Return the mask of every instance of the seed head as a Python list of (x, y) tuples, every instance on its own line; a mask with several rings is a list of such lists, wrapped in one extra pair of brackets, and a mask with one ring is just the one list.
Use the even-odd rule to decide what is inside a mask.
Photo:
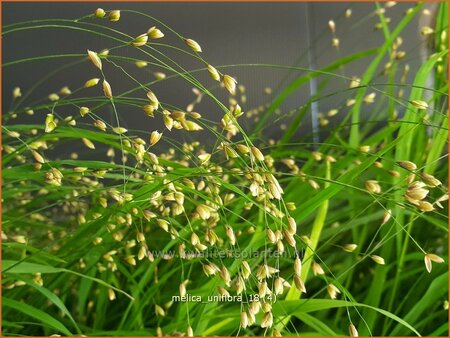
[(347, 9), (345, 12), (345, 18), (349, 19), (350, 17), (351, 19), (352, 13), (352, 9)]
[(247, 261), (243, 261), (242, 264), (241, 271), (242, 269), (242, 274), (244, 278), (244, 279), (248, 279), (251, 273), (251, 269), (249, 263)]
[(195, 41), (191, 39), (185, 39), (185, 44), (189, 47), (195, 52), (202, 52), (202, 50), (199, 44)]
[(231, 226), (227, 225), (225, 226), (226, 232), (226, 234), (229, 240), (231, 245), (234, 246), (236, 243), (236, 239), (235, 234)]
[(93, 78), (88, 80), (87, 80), (84, 85), (85, 88), (87, 88), (95, 86), (99, 83), (100, 79), (98, 78)]
[(305, 285), (300, 276), (296, 275), (294, 275), (294, 283), (296, 287), (300, 292), (305, 293), (306, 293), (306, 290)]
[(431, 27), (425, 26), (423, 28), (422, 26), (420, 33), (422, 34), (420, 35), (426, 36), (434, 33), (434, 31)]
[(108, 297), (110, 301), (112, 301), (116, 299), (116, 295), (113, 289), (109, 288), (108, 291)]
[(133, 40), (131, 44), (135, 47), (139, 47), (145, 45), (147, 43), (148, 39), (148, 35), (146, 34), (141, 34)]
[(341, 293), (339, 289), (333, 284), (329, 284), (327, 287), (327, 291), (331, 299), (336, 299), (338, 294), (340, 294)]
[(216, 81), (220, 81), (220, 74), (217, 70), (216, 68), (211, 65), (208, 65), (207, 68), (208, 72), (212, 79)]
[(273, 316), (271, 312), (266, 312), (264, 315), (263, 319), (261, 323), (261, 327), (264, 328), (268, 328), (272, 327), (273, 323)]
[(223, 78), (222, 82), (225, 87), (231, 95), (234, 95), (236, 91), (236, 87), (237, 81), (232, 77), (228, 75), (224, 75)]
[(41, 164), (44, 164), (45, 162), (44, 158), (36, 151), (35, 150), (31, 150), (31, 152), (33, 156), (36, 161), (37, 162)]
[(371, 255), (370, 258), (376, 263), (380, 265), (385, 265), (385, 262), (383, 258), (379, 256), (375, 255)]
[(152, 146), (156, 144), (161, 138), (162, 137), (162, 133), (157, 132), (159, 131), (154, 131), (151, 133), (150, 140), (150, 145), (152, 145)]
[(313, 262), (312, 265), (312, 269), (313, 273), (315, 276), (320, 275), (324, 275), (325, 273), (321, 266), (317, 262)]
[(429, 174), (423, 173), (421, 176), (423, 181), (430, 187), (436, 187), (442, 184), (441, 181), (440, 181), (433, 176)]
[(302, 265), (300, 258), (297, 256), (294, 261), (294, 273), (299, 276), (301, 275)]
[(350, 324), (349, 327), (349, 333), (351, 337), (356, 337), (360, 336), (358, 334), (358, 332), (356, 328), (353, 324)]
[(423, 109), (423, 110), (428, 108), (428, 105), (425, 101), (421, 100), (411, 100), (410, 102), (411, 104), (419, 109)]
[(90, 149), (95, 149), (95, 146), (93, 142), (86, 138), (82, 138), (82, 143), (83, 141), (84, 145)]
[(400, 161), (396, 163), (403, 168), (410, 171), (414, 171), (417, 170), (417, 165), (415, 163), (408, 161)]
[(56, 127), (57, 125), (56, 121), (54, 119), (54, 115), (52, 114), (47, 114), (45, 122), (45, 132), (48, 133), (52, 132)]
[(231, 280), (230, 275), (228, 269), (224, 266), (222, 266), (222, 267), (219, 274), (223, 281), (225, 282), (226, 286), (230, 287), (230, 284)]
[(127, 132), (128, 130), (122, 127), (115, 127), (111, 130), (117, 134), (123, 134)]
[(252, 146), (251, 148), (251, 152), (254, 158), (256, 158), (256, 160), (260, 161), (264, 161), (264, 156), (260, 150), (256, 147)]
[(308, 180), (309, 185), (314, 189), (316, 190), (320, 189), (320, 185), (314, 180), (310, 179), (311, 180)]
[(108, 17), (109, 21), (114, 22), (116, 22), (120, 20), (120, 10), (114, 10), (110, 12)]
[(384, 214), (381, 225), (383, 225), (387, 223), (390, 219), (392, 215), (392, 211), (390, 209), (388, 210), (384, 213)]
[(241, 312), (240, 319), (240, 325), (242, 328), (246, 328), (249, 324), (248, 316), (246, 312), (244, 311), (245, 312)]
[(101, 8), (97, 8), (95, 11), (95, 17), (99, 18), (103, 18), (106, 14), (106, 12)]
[(109, 83), (105, 80), (103, 80), (103, 90), (104, 94), (106, 97), (111, 99), (113, 96), (111, 87)]
[(165, 312), (163, 308), (160, 306), (156, 304), (155, 307), (155, 311), (156, 315), (160, 317), (164, 317), (165, 316)]
[(164, 37), (164, 35), (156, 26), (152, 26), (147, 32), (148, 37), (151, 39), (159, 39)]
[(425, 212), (429, 212), (435, 210), (432, 204), (426, 201), (418, 201), (418, 207), (421, 211)]
[(377, 181), (375, 180), (369, 180), (365, 182), (365, 186), (366, 190), (367, 190), (371, 193), (381, 193), (381, 187)]
[(334, 21), (333, 20), (329, 20), (331, 21), (328, 21), (328, 26), (331, 32), (334, 33), (336, 32), (336, 26)]
[(95, 120), (93, 124), (94, 124), (95, 127), (103, 131), (106, 131), (107, 127), (105, 123), (103, 121), (99, 120)]
[(13, 98), (15, 99), (21, 97), (22, 95), (20, 87), (15, 87), (13, 90)]
[(96, 67), (101, 70), (102, 70), (102, 62), (97, 53), (89, 50), (87, 50), (88, 56), (91, 61), (95, 67)]
[(297, 225), (295, 219), (291, 217), (288, 217), (288, 232), (292, 234), (293, 235), (295, 235), (297, 231)]
[(430, 273), (431, 273), (432, 267), (432, 262), (439, 263), (443, 263), (445, 262), (444, 259), (434, 254), (429, 253), (425, 255), (424, 259), (426, 270)]
[(294, 237), (286, 230), (283, 230), (283, 236), (286, 241), (291, 247), (295, 248), (296, 246), (296, 241)]

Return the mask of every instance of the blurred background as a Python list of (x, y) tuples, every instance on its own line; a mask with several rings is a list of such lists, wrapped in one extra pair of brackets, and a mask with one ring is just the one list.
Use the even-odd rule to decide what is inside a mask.
[[(58, 19), (72, 20), (91, 14), (98, 7), (122, 10), (121, 20), (115, 23), (91, 18), (84, 22), (114, 28), (134, 37), (147, 31), (149, 27), (156, 25), (167, 35), (158, 41), (184, 48), (182, 42), (166, 29), (151, 19), (123, 10), (135, 10), (151, 15), (171, 27), (185, 37), (194, 39), (203, 47), (202, 57), (215, 66), (222, 66), (221, 71), (235, 77), (246, 90), (236, 98), (246, 112), (259, 108), (261, 112), (283, 88), (296, 78), (312, 69), (319, 69), (345, 56), (379, 47), (384, 41), (383, 31), (376, 26), (380, 21), (375, 3), (366, 2), (318, 3), (212, 3), (135, 3), (131, 2), (117, 3), (60, 3), (56, 2), (36, 3), (2, 3), (3, 27), (27, 20)], [(11, 64), (15, 60), (40, 56), (70, 54), (85, 54), (87, 49), (97, 51), (112, 48), (118, 44), (112, 40), (77, 30), (54, 27), (30, 30), (18, 30), (3, 37), (3, 113), (22, 110), (31, 103), (48, 101), (47, 96), (65, 86), (76, 90), (88, 79), (100, 75), (85, 57), (77, 56)], [(326, 77), (326, 90), (321, 93), (322, 98), (310, 108), (300, 134), (310, 136), (314, 129), (317, 133), (315, 141), (320, 141), (320, 132), (325, 133), (338, 119), (331, 121), (330, 125), (322, 126), (318, 123), (318, 114), (325, 113), (334, 108), (346, 109), (344, 102), (353, 94), (347, 90), (349, 81), (341, 77)], [(402, 33), (403, 43), (400, 49), (406, 52), (406, 56), (400, 61), (401, 65), (408, 63), (411, 69), (405, 83), (410, 83), (427, 50), (427, 41), (420, 33), (420, 26), (432, 25), (434, 5), (430, 3), (426, 11), (417, 16)], [(265, 129), (265, 135), (276, 138), (324, 80), (320, 78), (302, 86), (286, 99), (279, 111), (270, 118)], [(183, 109), (195, 99), (191, 85), (184, 80), (178, 78), (164, 80), (152, 87), (162, 102), (168, 102)], [(127, 128), (151, 131), (162, 127), (160, 119), (149, 119), (139, 108), (119, 107), (121, 124)], [(105, 73), (116, 95), (135, 87), (135, 83), (113, 66), (105, 63)], [(340, 76), (350, 77), (361, 75), (376, 55), (372, 54), (333, 71)], [(380, 3), (379, 8), (385, 8), (384, 15), (390, 19), (389, 25), (394, 27), (415, 3), (402, 2), (393, 6)], [(132, 64), (117, 62), (138, 80), (145, 83), (155, 80), (154, 73), (162, 70), (151, 66), (139, 68)], [(199, 61), (168, 48), (159, 45), (158, 49), (173, 58), (186, 69), (191, 70), (205, 67)], [(223, 113), (211, 99), (206, 98), (194, 109), (208, 119), (219, 123)], [(228, 99), (225, 91), (218, 88), (204, 70), (194, 75), (226, 103)], [(19, 117), (16, 122), (31, 121), (42, 124), (48, 111), (41, 111), (32, 116)], [(116, 49), (110, 54), (127, 56), (144, 57), (136, 49), (129, 47)], [(12, 89), (17, 86), (21, 88), (24, 100), (20, 105), (12, 104)], [(339, 49), (332, 46), (333, 35), (328, 27), (328, 20), (334, 20), (336, 24), (335, 37), (339, 39)], [(63, 115), (78, 115), (76, 108), (66, 107), (58, 111)], [(114, 117), (110, 108), (104, 107), (103, 117), (113, 123)], [(374, 82), (381, 83), (387, 82), (381, 68)], [(89, 91), (92, 96), (101, 96), (101, 87)], [(246, 130), (251, 130), (253, 121), (244, 122)], [(25, 98), (25, 94), (41, 80), (40, 84)], [(290, 69), (285, 66), (303, 67), (303, 71)], [(365, 109), (369, 112), (373, 108), (368, 105)], [(403, 70), (399, 66), (399, 79)], [(352, 13), (348, 18), (349, 8)], [(144, 91), (139, 96), (145, 97)]]

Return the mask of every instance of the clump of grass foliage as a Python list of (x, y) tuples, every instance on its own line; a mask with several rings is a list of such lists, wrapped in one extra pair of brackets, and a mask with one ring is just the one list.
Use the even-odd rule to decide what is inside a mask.
[[(37, 20), (3, 26), (4, 40), (20, 31), (46, 28), (78, 30), (101, 37), (113, 47), (103, 51), (88, 51), (81, 47), (79, 54), (30, 57), (5, 63), (3, 67), (18, 67), (25, 63), (69, 57), (84, 65), (92, 75), (76, 89), (64, 88), (34, 103), (26, 98), (40, 86), (53, 86), (52, 76), (71, 64), (55, 69), (44, 79), (36, 79), (34, 88), (14, 90), (12, 107), (2, 115), (2, 288), (2, 335), (113, 335), (117, 336), (158, 335), (376, 335), (380, 336), (445, 335), (448, 329), (447, 272), (447, 259), (447, 125), (447, 3), (439, 3), (434, 26), (421, 28), (433, 50), (415, 71), (413, 83), (406, 82), (407, 56), (401, 49), (403, 29), (423, 10), (423, 3), (414, 3), (394, 28), (385, 17), (392, 4), (374, 4), (384, 41), (378, 48), (338, 59), (321, 70), (284, 67), (298, 76), (290, 83), (277, 91), (267, 106), (250, 108), (243, 101), (245, 87), (233, 78), (233, 67), (213, 66), (213, 60), (204, 60), (200, 44), (147, 14), (129, 10), (97, 11), (75, 20)], [(327, 138), (319, 144), (296, 133), (313, 103), (340, 94), (333, 110), (320, 116), (320, 126), (330, 125)], [(185, 108), (159, 100), (154, 84), (182, 77), (188, 87), (194, 87), (195, 100)], [(319, 81), (319, 91), (294, 112), (282, 112), (283, 100), (313, 79)], [(131, 37), (105, 22), (132, 19), (139, 16), (148, 19), (149, 31)], [(126, 130), (121, 123), (133, 112), (154, 119), (160, 130)], [(342, 75), (340, 68), (362, 59), (368, 64), (364, 73), (352, 78)], [(114, 72), (137, 83), (126, 92), (117, 92), (109, 77)], [(187, 70), (165, 51), (169, 49), (197, 60), (198, 70)], [(284, 119), (289, 122), (279, 139), (269, 139), (264, 133), (266, 126)], [(213, 120), (205, 119), (197, 108), (200, 100), (212, 100), (218, 107)], [(136, 67), (156, 72), (153, 81), (143, 84), (132, 76)], [(328, 22), (328, 37), (335, 48), (340, 47), (337, 27), (342, 20)], [(328, 79), (339, 78), (343, 84), (339, 93), (326, 92)], [(207, 301), (209, 296), (218, 296), (239, 296), (232, 301)], [(118, 49), (132, 49), (140, 58), (115, 54)], [(203, 302), (178, 300), (172, 296), (202, 297)], [(110, 108), (115, 119), (108, 121), (100, 111)], [(39, 116), (39, 124), (25, 123), (27, 115)], [(178, 44), (165, 45), (167, 35), (178, 37)], [(362, 109), (370, 104), (370, 116), (362, 117)], [(199, 82), (198, 74), (209, 74), (211, 79)], [(227, 104), (217, 98), (227, 92)]]

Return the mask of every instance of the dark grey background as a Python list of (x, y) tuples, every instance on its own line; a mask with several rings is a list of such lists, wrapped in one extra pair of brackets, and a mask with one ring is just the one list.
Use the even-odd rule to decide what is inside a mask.
[[(200, 43), (204, 51), (202, 55), (213, 65), (252, 64), (271, 64), (320, 68), (343, 56), (379, 46), (384, 40), (382, 32), (373, 28), (378, 20), (375, 3), (278, 3), (135, 3), (131, 2), (117, 3), (3, 3), (3, 25), (8, 25), (22, 21), (48, 18), (71, 19), (81, 17), (91, 13), (99, 6), (106, 10), (117, 9), (133, 9), (149, 14), (164, 22), (186, 37), (192, 38)], [(73, 53), (85, 53), (87, 48), (97, 51), (114, 46), (114, 42), (82, 32), (47, 28), (12, 33), (3, 37), (3, 63), (32, 56)], [(228, 67), (223, 70), (236, 77), (240, 83), (246, 86), (247, 103), (243, 106), (245, 111), (268, 102), (289, 81), (303, 73), (279, 69), (256, 67)], [(3, 71), (3, 112), (9, 111), (11, 106), (11, 89), (19, 85), (24, 93), (49, 72), (77, 59), (55, 59), (50, 61), (39, 61), (6, 67)], [(99, 76), (96, 70), (87, 62), (67, 69), (48, 80), (31, 95), (29, 102), (42, 98), (66, 85), (73, 89), (79, 87), (87, 78)], [(411, 77), (420, 63), (420, 52), (424, 47), (424, 40), (419, 33), (419, 19), (425, 22), (429, 19), (422, 15), (403, 32), (404, 44), (401, 49), (409, 53), (403, 63), (408, 62), (411, 66)], [(184, 108), (193, 98), (190, 85), (180, 80), (169, 80), (155, 86), (155, 91), (162, 100)], [(119, 23), (110, 23), (106, 20), (89, 21), (124, 31), (133, 36), (139, 35), (155, 24), (152, 20), (123, 12)], [(127, 107), (119, 107), (123, 125), (143, 130), (153, 130), (160, 125), (159, 121), (148, 119), (140, 110)], [(105, 70), (115, 94), (131, 88), (135, 85), (110, 65), (106, 65)], [(286, 100), (281, 110), (285, 112), (303, 105), (310, 95), (310, 88), (307, 84)], [(336, 72), (346, 76), (360, 75), (374, 57), (370, 56)], [(204, 116), (214, 121), (220, 121), (221, 115), (219, 108), (210, 101), (205, 100), (197, 109)], [(399, 4), (387, 10), (386, 15), (392, 19), (390, 26), (394, 27), (403, 16), (406, 9), (416, 4), (412, 2)], [(326, 23), (331, 19), (335, 20), (341, 45), (339, 52), (330, 46), (331, 36)], [(319, 111), (326, 112), (343, 99), (345, 94), (332, 96), (319, 102)], [(187, 69), (201, 68), (202, 64), (197, 61), (169, 51)], [(127, 64), (127, 70), (144, 82), (152, 80), (151, 74)], [(327, 92), (331, 93), (342, 89), (345, 84), (341, 78), (330, 82)], [(169, 32), (161, 27), (167, 36), (161, 41), (183, 47)], [(113, 52), (122, 55), (137, 55), (131, 47)], [(268, 129), (268, 135), (275, 136), (279, 133), (279, 125), (275, 124)], [(197, 77), (209, 86), (215, 84), (203, 73)], [(346, 19), (343, 14), (348, 7), (354, 11), (351, 19)], [(263, 89), (268, 86), (275, 90), (271, 97), (264, 94)], [(43, 113), (34, 117), (35, 121), (43, 122)], [(311, 129), (309, 120), (303, 132), (309, 133)], [(226, 99), (219, 90), (218, 97)], [(77, 114), (69, 109), (66, 114)], [(377, 82), (386, 81), (381, 76)], [(91, 92), (99, 95), (99, 89)], [(313, 62), (308, 61), (308, 52)]]

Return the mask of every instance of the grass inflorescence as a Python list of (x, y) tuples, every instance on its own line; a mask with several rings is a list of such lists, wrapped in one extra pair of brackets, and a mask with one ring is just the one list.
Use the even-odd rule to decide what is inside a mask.
[[(375, 27), (384, 37), (384, 43), (376, 49), (340, 57), (341, 42), (347, 38), (339, 35), (339, 26), (352, 19), (351, 8), (339, 18), (324, 22), (327, 40), (338, 55), (333, 63), (321, 69), (276, 65), (248, 65), (220, 66), (202, 56), (208, 47), (146, 14), (129, 10), (96, 10), (84, 17), (71, 20), (39, 20), (12, 24), (3, 28), (4, 40), (20, 31), (50, 28), (81, 31), (106, 40), (114, 46), (104, 50), (82, 49), (79, 53), (30, 57), (5, 63), (3, 67), (70, 57), (77, 61), (56, 69), (30, 89), (14, 88), (11, 109), (2, 115), (2, 243), (2, 326), (4, 335), (113, 335), (117, 336), (210, 335), (413, 335), (440, 336), (448, 331), (447, 241), (448, 231), (447, 151), (448, 126), (447, 97), (447, 3), (439, 3), (434, 26), (420, 27), (423, 37), (433, 42), (433, 49), (415, 72), (412, 83), (406, 82), (410, 69), (400, 33), (416, 16), (426, 11), (422, 3), (414, 4), (393, 29), (387, 16), (396, 3), (376, 4), (372, 14), (380, 19)], [(232, 73), (238, 67), (276, 68), (299, 76), (280, 89), (266, 88), (268, 105), (248, 107), (245, 87)], [(36, 102), (28, 99), (36, 89), (51, 83), (52, 74), (81, 63), (90, 75), (75, 90), (65, 86)], [(312, 103), (333, 97), (336, 106), (318, 116), (319, 125), (328, 135), (319, 143), (298, 134)], [(192, 89), (193, 100), (182, 108), (160, 98), (157, 87), (177, 77)], [(314, 80), (321, 81), (316, 94), (294, 111), (283, 111), (283, 103), (294, 91)], [(138, 16), (148, 20), (149, 29), (132, 36), (103, 23), (130, 20)], [(138, 130), (126, 127), (130, 110), (152, 121), (153, 130)], [(364, 74), (346, 76), (345, 68), (362, 58), (368, 65)], [(166, 50), (194, 59), (199, 68), (189, 71)], [(123, 92), (116, 90), (117, 74), (136, 85)], [(336, 79), (345, 85), (337, 92), (326, 92), (327, 81)], [(217, 108), (214, 114), (202, 114), (201, 102), (211, 100)], [(266, 132), (269, 124), (281, 126), (282, 134), (269, 139)], [(134, 75), (137, 70), (147, 71), (153, 78), (144, 84)], [(168, 35), (178, 43), (165, 44)], [(372, 112), (364, 117), (367, 106)], [(124, 49), (131, 53), (115, 53)]]

